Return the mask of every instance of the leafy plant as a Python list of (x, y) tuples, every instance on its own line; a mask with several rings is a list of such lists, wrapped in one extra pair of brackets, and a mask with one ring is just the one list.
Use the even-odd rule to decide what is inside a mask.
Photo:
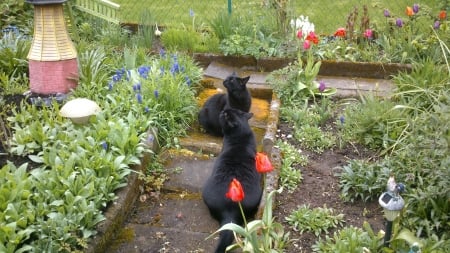
[(273, 71), (268, 77), (267, 81), (277, 94), (286, 106), (300, 104), (302, 100), (307, 100), (316, 96), (330, 96), (336, 93), (336, 89), (322, 86), (322, 90), (319, 90), (320, 84), (316, 79), (321, 65), (321, 61), (315, 62), (311, 54), (308, 54), (305, 64), (300, 56), (294, 64), (291, 64), (282, 69)]
[(29, 22), (33, 17), (33, 7), (24, 0), (5, 0), (0, 3), (0, 29), (2, 30), (9, 27), (14, 26), (27, 34), (30, 34), (30, 26)]
[(317, 153), (322, 153), (326, 149), (330, 148), (334, 146), (336, 141), (335, 136), (329, 132), (325, 132), (321, 130), (319, 126), (306, 125), (302, 125), (299, 129), (295, 129), (294, 135), (295, 139), (301, 142), (303, 146)]
[(405, 119), (404, 111), (393, 102), (389, 100), (377, 98), (373, 96), (362, 96), (361, 103), (353, 104), (346, 108), (344, 114), (345, 120), (345, 124), (342, 124), (341, 132), (347, 140), (354, 140), (370, 148), (375, 149), (383, 150), (387, 151), (395, 147), (394, 145), (397, 139), (401, 137), (405, 128), (407, 127), (407, 123)]
[(232, 230), (236, 235), (236, 243), (228, 247), (227, 250), (231, 250), (240, 248), (244, 252), (283, 252), (283, 250), (289, 241), (289, 233), (285, 233), (282, 225), (274, 220), (272, 213), (273, 197), (275, 193), (282, 193), (282, 187), (281, 189), (270, 192), (267, 196), (261, 220), (254, 220), (250, 222), (244, 227), (231, 223), (226, 224), (213, 233), (214, 234), (224, 230)]
[(238, 16), (229, 14), (224, 11), (217, 12), (217, 15), (212, 19), (208, 22), (212, 29), (214, 33), (218, 38), (221, 41), (227, 38), (233, 34), (234, 32), (235, 27), (237, 27), (240, 21)]
[(164, 46), (169, 50), (173, 51), (178, 50), (190, 52), (196, 52), (196, 45), (200, 44), (201, 38), (199, 33), (190, 29), (169, 28), (163, 32), (161, 36), (161, 41)]
[(344, 228), (334, 233), (332, 238), (327, 235), (326, 234), (325, 239), (318, 238), (320, 239), (312, 246), (314, 252), (328, 253), (335, 252), (379, 252), (382, 248), (383, 244), (382, 240), (383, 236), (381, 233), (375, 234), (367, 222), (363, 223), (363, 228), (359, 228), (352, 226)]
[(29, 245), (23, 243), (37, 230), (32, 226), (28, 226), (35, 221), (37, 215), (33, 207), (33, 183), (32, 179), (28, 177), (26, 172), (27, 164), (23, 164), (18, 168), (11, 163), (0, 169), (0, 232), (0, 251), (5, 252), (26, 252), (33, 248)]
[(287, 142), (285, 142), (278, 140), (277, 143), (277, 147), (281, 150), (282, 159), (279, 178), (280, 183), (283, 188), (287, 188), (290, 192), (291, 191), (295, 190), (302, 179), (301, 169), (295, 168), (298, 166), (305, 166), (308, 162), (308, 156), (304, 155), (298, 150), (295, 149), (292, 145)]
[(310, 208), (309, 204), (296, 208), (298, 209), (294, 211), (287, 217), (284, 219), (292, 226), (294, 230), (302, 232), (307, 231), (313, 232), (317, 237), (322, 233), (327, 234), (329, 229), (334, 228), (341, 226), (344, 222), (344, 214), (339, 214), (335, 215), (333, 209), (325, 207)]
[(422, 62), (413, 64), (413, 70), (409, 73), (402, 72), (392, 78), (396, 85), (396, 89), (394, 95), (394, 99), (399, 99), (402, 104), (410, 108), (410, 112), (415, 114), (421, 111), (432, 111), (435, 104), (440, 102), (439, 101), (440, 94), (443, 92), (450, 81), (449, 73), (446, 72), (443, 65), (440, 65), (430, 60), (426, 60)]
[(341, 190), (341, 198), (345, 201), (353, 202), (359, 199), (365, 201), (373, 200), (379, 197), (386, 187), (386, 183), (390, 173), (389, 169), (381, 164), (368, 162), (363, 160), (351, 160), (345, 165), (335, 169), (336, 171), (335, 175), (339, 178), (339, 183)]
[(3, 72), (9, 77), (20, 77), (24, 73), (28, 72), (28, 65), (27, 56), (30, 49), (31, 44), (31, 40), (29, 38), (18, 32), (11, 31), (4, 34), (0, 40), (0, 73)]

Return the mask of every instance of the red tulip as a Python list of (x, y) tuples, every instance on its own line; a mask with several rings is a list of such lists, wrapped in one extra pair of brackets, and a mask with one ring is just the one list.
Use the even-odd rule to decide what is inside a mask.
[(245, 196), (241, 183), (235, 178), (233, 178), (233, 179), (229, 186), (228, 191), (225, 196), (230, 199), (234, 202), (241, 202), (244, 198), (244, 194)]
[(259, 152), (258, 151), (255, 158), (256, 162), (256, 170), (260, 173), (265, 173), (269, 172), (273, 170), (273, 167), (267, 155), (263, 153)]
[(442, 20), (446, 19), (447, 15), (446, 11), (445, 10), (441, 10), (439, 13), (439, 19)]
[(317, 36), (314, 32), (311, 32), (307, 35), (306, 40), (307, 40), (314, 43), (314, 44), (318, 44), (319, 40)]
[(338, 28), (336, 32), (334, 34), (335, 37), (344, 37), (346, 36), (346, 32), (345, 28)]

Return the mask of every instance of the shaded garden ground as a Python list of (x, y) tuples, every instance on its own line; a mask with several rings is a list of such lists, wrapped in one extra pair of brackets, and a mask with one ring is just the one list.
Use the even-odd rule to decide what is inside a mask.
[[(285, 140), (309, 156), (309, 162), (307, 166), (297, 166), (297, 169), (301, 170), (303, 179), (296, 189), (292, 192), (286, 190), (276, 196), (275, 208), (273, 214), (277, 221), (284, 225), (286, 232), (290, 233), (291, 242), (286, 251), (287, 253), (312, 252), (311, 246), (314, 245), (318, 238), (311, 232), (301, 232), (296, 231), (286, 222), (285, 217), (287, 217), (300, 206), (309, 204), (310, 208), (323, 207), (332, 208), (334, 211), (334, 215), (340, 214), (344, 214), (345, 226), (350, 226), (361, 227), (366, 220), (369, 223), (374, 231), (384, 230), (384, 222), (382, 209), (377, 200), (365, 203), (359, 201), (352, 203), (343, 202), (340, 198), (339, 179), (335, 175), (339, 166), (345, 165), (347, 160), (368, 158), (372, 155), (370, 151), (362, 147), (348, 145), (348, 146), (342, 149), (332, 149), (326, 150), (321, 154), (319, 154), (302, 149), (299, 142), (286, 137), (292, 135), (292, 126), (285, 122), (280, 122), (279, 131), (280, 138)], [(328, 236), (332, 237), (334, 230), (329, 230)], [(320, 235), (324, 238), (324, 232)]]

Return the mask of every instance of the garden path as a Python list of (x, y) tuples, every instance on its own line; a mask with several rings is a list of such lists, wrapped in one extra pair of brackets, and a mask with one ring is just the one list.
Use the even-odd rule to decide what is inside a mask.
[[(206, 154), (217, 154), (221, 147), (221, 139), (206, 136), (194, 131), (190, 136), (181, 140), (182, 151), (169, 152), (169, 161), (165, 166), (169, 174), (170, 180), (165, 183), (160, 194), (144, 194), (139, 197), (121, 230), (116, 232), (117, 238), (110, 241), (108, 252), (122, 253), (145, 252), (212, 252), (217, 242), (216, 237), (205, 239), (218, 228), (217, 222), (211, 218), (201, 198), (201, 188), (204, 182), (209, 175), (215, 158)], [(342, 97), (357, 96), (361, 93), (373, 92), (377, 95), (388, 95), (392, 88), (391, 81), (382, 79), (373, 79), (330, 76), (318, 76), (318, 80), (324, 80), (327, 86), (338, 88), (337, 95)], [(268, 73), (252, 71), (230, 67), (213, 61), (204, 71), (204, 77), (213, 81), (215, 86), (220, 87), (223, 80), (234, 71), (241, 77), (250, 75), (248, 86), (253, 96), (257, 95), (265, 90), (271, 90), (264, 81)], [(267, 118), (266, 125), (278, 125), (278, 114), (270, 111), (276, 116)], [(273, 131), (268, 127), (265, 134), (257, 135), (258, 142), (266, 141), (267, 131)], [(279, 105), (272, 100), (267, 110), (279, 110)], [(271, 151), (271, 139), (261, 147), (265, 151)], [(267, 188), (276, 188), (277, 175), (272, 175), (272, 184)], [(255, 121), (251, 122), (251, 126), (260, 125)]]

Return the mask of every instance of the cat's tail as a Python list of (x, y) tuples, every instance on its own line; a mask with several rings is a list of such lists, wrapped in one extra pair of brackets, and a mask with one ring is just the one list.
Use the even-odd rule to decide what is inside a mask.
[[(232, 231), (230, 230), (222, 230), (224, 231), (220, 231), (219, 240), (219, 242), (216, 248), (215, 253), (225, 253), (226, 248), (233, 243), (234, 239), (234, 235)], [(223, 223), (222, 225), (224, 225)]]

